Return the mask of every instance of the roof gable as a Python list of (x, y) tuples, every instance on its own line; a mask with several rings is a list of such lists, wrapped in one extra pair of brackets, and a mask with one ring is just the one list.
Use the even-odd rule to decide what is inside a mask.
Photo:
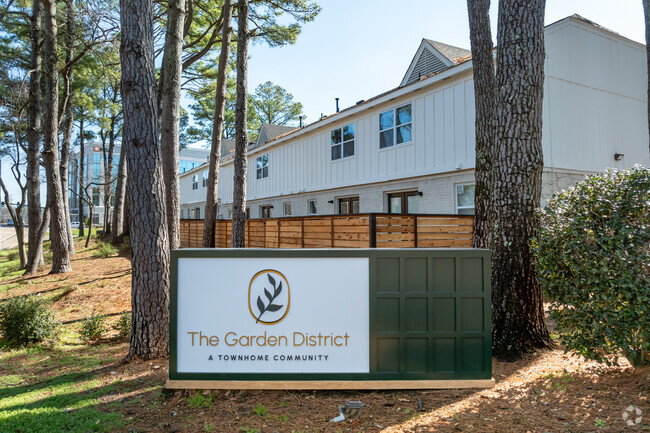
[(459, 63), (459, 61), (471, 54), (469, 50), (467, 50), (427, 39), (423, 39), (400, 85), (402, 87), (417, 81), (422, 77), (435, 73), (443, 71)]

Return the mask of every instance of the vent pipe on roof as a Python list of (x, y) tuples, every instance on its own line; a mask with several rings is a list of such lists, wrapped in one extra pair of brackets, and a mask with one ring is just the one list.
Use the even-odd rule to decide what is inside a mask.
[(335, 98), (336, 102), (336, 113), (339, 113), (339, 98), (337, 98), (339, 97)]
[(303, 126), (303, 116), (299, 116), (299, 127), (302, 128)]

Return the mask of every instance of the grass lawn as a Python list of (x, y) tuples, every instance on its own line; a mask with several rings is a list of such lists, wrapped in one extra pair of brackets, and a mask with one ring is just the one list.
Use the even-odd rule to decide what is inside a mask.
[[(122, 363), (129, 346), (111, 327), (130, 306), (130, 264), (127, 248), (112, 248), (93, 239), (88, 250), (83, 247), (85, 239), (76, 242), (76, 254), (71, 257), (73, 272), (49, 276), (47, 265), (34, 276), (23, 278), (18, 264), (16, 251), (0, 251), (0, 304), (12, 297), (35, 295), (45, 299), (63, 325), (56, 340), (25, 347), (11, 347), (0, 339), (0, 433), (119, 432), (200, 432), (211, 433), (330, 432), (334, 433), (383, 432), (488, 432), (503, 433), (536, 432), (631, 432), (650, 431), (650, 370), (603, 366), (563, 352), (562, 348), (534, 353), (515, 363), (493, 362), (494, 388), (486, 390), (458, 390), (349, 392), (271, 391), (181, 391), (163, 395), (162, 388), (168, 374), (168, 359)], [(106, 331), (100, 340), (92, 343), (81, 341), (79, 333), (81, 322), (94, 311), (107, 317)], [(345, 400), (361, 400), (365, 405), (360, 418), (353, 422), (329, 423)], [(639, 424), (628, 426), (622, 418), (623, 411), (631, 405), (640, 407), (644, 415)], [(418, 399), (423, 403), (423, 410), (418, 410)]]

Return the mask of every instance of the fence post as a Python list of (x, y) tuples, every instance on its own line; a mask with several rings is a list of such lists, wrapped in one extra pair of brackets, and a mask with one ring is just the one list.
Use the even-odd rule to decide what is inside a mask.
[(334, 248), (334, 217), (332, 214), (331, 219), (331, 248)]
[(370, 248), (376, 248), (376, 214), (371, 212), (370, 217)]
[(280, 235), (281, 231), (280, 224), (281, 220), (279, 218), (277, 221), (277, 238), (278, 236), (277, 243), (277, 248), (280, 248)]
[(264, 241), (263, 248), (267, 248), (267, 232), (266, 234), (267, 226), (266, 228), (267, 219), (263, 219), (263, 223), (264, 237)]
[(301, 248), (304, 248), (304, 217), (301, 217)]
[(418, 246), (418, 216), (416, 215), (413, 216), (414, 220), (414, 247), (417, 248)]

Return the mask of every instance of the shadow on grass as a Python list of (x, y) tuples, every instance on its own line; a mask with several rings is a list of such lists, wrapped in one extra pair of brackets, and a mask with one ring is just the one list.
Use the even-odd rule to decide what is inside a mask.
[[(71, 432), (110, 431), (122, 426), (124, 422), (121, 415), (108, 409), (104, 401), (107, 396), (121, 389), (131, 389), (138, 386), (137, 379), (129, 382), (110, 381), (104, 383), (111, 369), (118, 367), (118, 361), (115, 357), (116, 348), (108, 346), (94, 347), (83, 346), (72, 349), (48, 348), (28, 348), (4, 352), (0, 366), (0, 375), (16, 377), (20, 384), (0, 388), (0, 432)], [(30, 376), (24, 376), (28, 371)], [(28, 378), (21, 381), (21, 377)]]

